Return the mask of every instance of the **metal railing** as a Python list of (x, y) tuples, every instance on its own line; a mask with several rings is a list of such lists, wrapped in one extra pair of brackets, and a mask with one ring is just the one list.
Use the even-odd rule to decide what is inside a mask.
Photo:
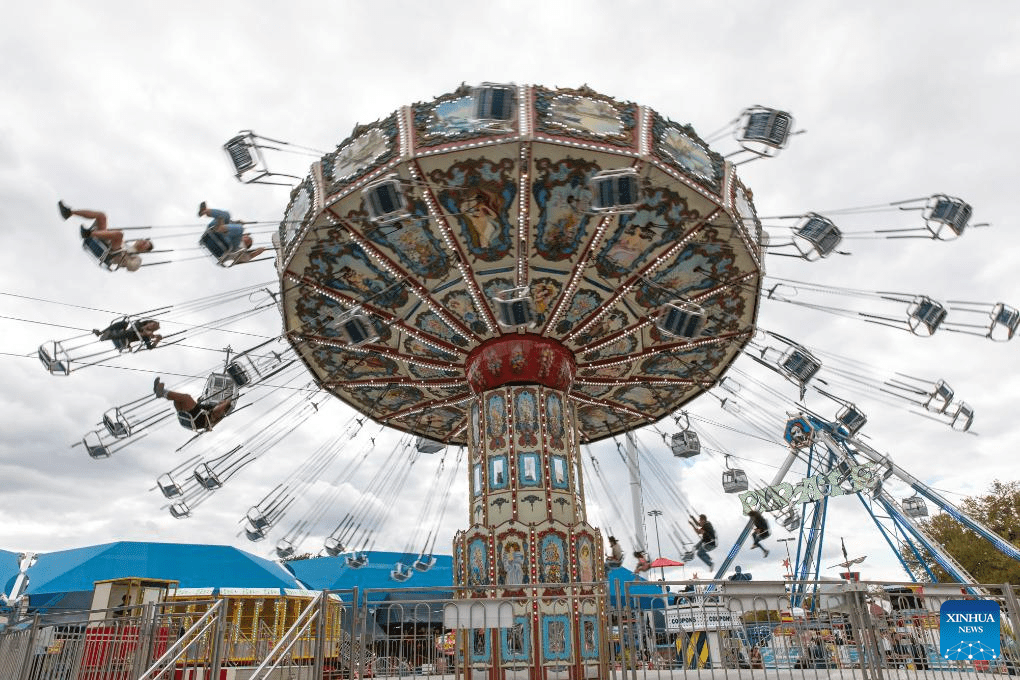
[[(149, 604), (128, 609), (41, 613), (0, 631), (0, 680), (195, 680), (208, 678), (326, 680), (361, 677), (453, 676), (519, 677), (528, 667), (543, 666), (549, 678), (557, 677), (586, 650), (572, 649), (568, 661), (543, 659), (543, 646), (526, 643), (539, 633), (507, 625), (505, 613), (479, 607), (481, 618), (470, 612), (457, 629), (449, 629), (448, 609), (456, 603), (451, 589), (379, 590), (327, 591), (297, 604), (281, 595), (282, 605), (265, 610), (293, 607), (286, 631), (255, 619), (248, 634), (238, 630), (241, 615), (228, 616), (225, 602), (214, 600)], [(977, 678), (977, 674), (1020, 674), (1020, 607), (1014, 585), (983, 585), (987, 598), (997, 603), (1001, 615), (1000, 658), (988, 661), (944, 656), (939, 633), (939, 608), (947, 600), (975, 599), (957, 585), (820, 582), (695, 581), (651, 582), (639, 581), (600, 588), (601, 629), (586, 631), (598, 662), (585, 669), (604, 669), (613, 680), (702, 677), (773, 680), (837, 677), (883, 680), (902, 677)], [(562, 596), (537, 603), (526, 596), (513, 598), (514, 606), (541, 611), (563, 606)], [(243, 655), (231, 647), (247, 640)], [(494, 650), (502, 650), (503, 670)]]

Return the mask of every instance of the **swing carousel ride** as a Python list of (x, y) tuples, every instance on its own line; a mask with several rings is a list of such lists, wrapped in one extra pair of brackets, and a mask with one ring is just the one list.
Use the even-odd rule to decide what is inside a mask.
[[(266, 139), (245, 131), (224, 145), (240, 181), (293, 186), (283, 219), (273, 235), (278, 286), (237, 291), (284, 318), (282, 336), (227, 358), (209, 377), (200, 404), (229, 400), (234, 411), (243, 390), (256, 389), (270, 377), (312, 382), (275, 404), (272, 421), (227, 453), (200, 452), (160, 477), (157, 484), (175, 517), (186, 517), (211, 493), (315, 414), (324, 395), (332, 395), (359, 413), (246, 514), (244, 533), (261, 541), (350, 439), (370, 431), (366, 419), (405, 435), (369, 486), (380, 496), (399, 487), (419, 455), (464, 446), (467, 454), (443, 455), (433, 487), (448, 490), (465, 466), (468, 473), (468, 526), (453, 539), (455, 579), (468, 597), (520, 598), (513, 615), (517, 636), (472, 652), (472, 663), (568, 663), (579, 678), (599, 667), (603, 618), (595, 583), (603, 577), (603, 536), (587, 516), (585, 479), (606, 483), (595, 456), (582, 456), (582, 446), (627, 435), (643, 427), (662, 435), (675, 457), (724, 454), (723, 489), (801, 534), (797, 576), (817, 576), (827, 498), (855, 494), (869, 507), (893, 549), (926, 550), (961, 581), (967, 578), (920, 528), (921, 506), (892, 498), (880, 485), (892, 475), (955, 516), (953, 505), (855, 436), (868, 418), (849, 398), (853, 392), (904, 406), (959, 430), (969, 430), (975, 413), (944, 381), (878, 373), (757, 326), (761, 301), (783, 302), (929, 336), (940, 329), (1009, 341), (1020, 324), (1020, 312), (1004, 303), (943, 302), (926, 295), (845, 289), (765, 276), (765, 254), (817, 261), (843, 251), (849, 238), (836, 221), (881, 208), (914, 223), (867, 233), (868, 238), (955, 239), (972, 227), (970, 205), (947, 194), (841, 211), (761, 218), (737, 168), (778, 154), (796, 132), (791, 114), (763, 107), (751, 107), (707, 137), (646, 107), (592, 91), (488, 83), (401, 108), (373, 124), (361, 125), (294, 184), (268, 169)], [(705, 450), (685, 405), (707, 392), (729, 412), (789, 450), (787, 461), (770, 482), (751, 481), (700, 425)], [(111, 409), (81, 443), (94, 459), (108, 456), (174, 415), (160, 400), (148, 396)], [(352, 507), (325, 541), (324, 552), (364, 565), (381, 509)], [(339, 502), (327, 491), (277, 544), (277, 554), (287, 558)], [(67, 342), (41, 346), (39, 356), (51, 374), (108, 359)], [(439, 525), (408, 543), (408, 557), (391, 572), (397, 582), (429, 567)], [(805, 462), (812, 483), (797, 499), (781, 491), (794, 460)], [(430, 494), (419, 527), (443, 516), (448, 494)], [(809, 390), (835, 403), (836, 416), (809, 410), (802, 402)], [(760, 367), (796, 387), (792, 396), (749, 373)], [(675, 489), (651, 504), (695, 511)], [(676, 522), (666, 533), (686, 553), (693, 539)], [(179, 423), (198, 437), (206, 427), (178, 412)], [(720, 577), (750, 532), (750, 524), (717, 571)], [(356, 463), (338, 474), (330, 488), (352, 480)], [(644, 453), (656, 479), (674, 476)], [(676, 417), (680, 432), (658, 429)], [(367, 442), (351, 460), (370, 455)]]

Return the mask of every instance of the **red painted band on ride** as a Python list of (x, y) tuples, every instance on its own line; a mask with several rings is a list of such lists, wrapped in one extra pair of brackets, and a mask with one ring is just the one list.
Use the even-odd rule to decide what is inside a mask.
[[(869, 463), (861, 465), (838, 466), (827, 472), (805, 478), (795, 485), (785, 482), (760, 489), (746, 491), (739, 494), (743, 513), (753, 510), (777, 511), (797, 503), (815, 502), (826, 496), (831, 497), (855, 493), (873, 489), (879, 484), (878, 463)], [(843, 486), (848, 480), (851, 484), (848, 488)]]

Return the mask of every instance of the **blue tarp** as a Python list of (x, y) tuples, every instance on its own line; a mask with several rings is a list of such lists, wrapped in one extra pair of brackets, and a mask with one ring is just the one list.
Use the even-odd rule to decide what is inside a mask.
[(228, 546), (136, 542), (123, 541), (50, 553), (40, 554), (37, 563), (29, 570), (30, 584), (27, 592), (35, 598), (43, 594), (92, 591), (96, 581), (130, 577), (176, 580), (181, 588), (208, 587), (300, 588), (293, 576), (277, 563)]

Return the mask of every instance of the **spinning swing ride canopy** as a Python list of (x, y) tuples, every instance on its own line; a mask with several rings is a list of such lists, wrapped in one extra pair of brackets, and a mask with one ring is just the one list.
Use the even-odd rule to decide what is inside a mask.
[(660, 420), (715, 384), (754, 332), (763, 266), (762, 232), (750, 195), (730, 165), (688, 126), (675, 123), (645, 106), (619, 101), (586, 88), (553, 90), (538, 86), (482, 85), (405, 107), (374, 123), (359, 126), (294, 189), (277, 237), (285, 334), (324, 389), (376, 421), (438, 441), (463, 445), (470, 403), (475, 393), (505, 384), (538, 383), (567, 391), (577, 409), (580, 441), (595, 441)]

